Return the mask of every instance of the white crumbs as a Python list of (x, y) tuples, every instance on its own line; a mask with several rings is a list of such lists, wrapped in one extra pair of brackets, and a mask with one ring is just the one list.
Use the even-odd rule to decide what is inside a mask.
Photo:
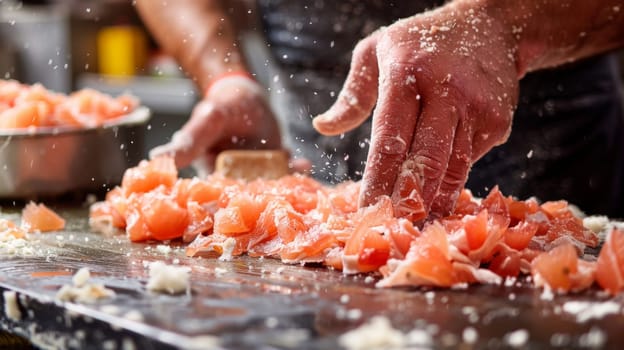
[(372, 317), (369, 322), (364, 324), (359, 327), (344, 334), (339, 339), (339, 344), (350, 350), (380, 349), (385, 348), (397, 348), (405, 346), (407, 342), (406, 336), (399, 330), (393, 328), (390, 322), (386, 317), (380, 316)]
[[(545, 284), (542, 292), (540, 295), (540, 299), (543, 300), (550, 301), (554, 299), (554, 294), (550, 287), (546, 284)], [(540, 277), (538, 274), (536, 277)]]
[(371, 276), (367, 276), (364, 280), (365, 283), (370, 284), (374, 282), (375, 282), (375, 278)]
[(189, 287), (190, 268), (182, 266), (167, 265), (161, 261), (151, 262), (149, 266), (149, 280), (146, 287), (149, 290), (155, 292), (165, 292), (171, 294), (177, 294), (186, 291)]
[(222, 247), (223, 252), (219, 258), (219, 260), (224, 261), (228, 261), (232, 260), (233, 254), (233, 252), (236, 246), (236, 241), (234, 238), (230, 237), (223, 242)]
[(144, 319), (143, 315), (140, 311), (136, 310), (130, 310), (123, 315), (123, 318), (133, 321), (138, 322), (142, 322)]
[(170, 246), (161, 244), (159, 245), (157, 245), (156, 250), (160, 253), (164, 255), (168, 255), (172, 250)]
[(188, 341), (184, 343), (184, 348), (191, 350), (202, 349), (206, 349), (217, 348), (220, 342), (218, 337), (207, 335), (197, 336), (188, 338)]
[(17, 321), (21, 320), (21, 312), (17, 300), (17, 295), (15, 291), (4, 291), (3, 293), (5, 314), (10, 320)]
[(607, 216), (589, 216), (584, 218), (583, 219), (583, 226), (588, 229), (589, 229), (596, 233), (599, 233), (605, 229), (609, 223), (609, 220)]
[(529, 332), (525, 329), (519, 329), (517, 330), (509, 333), (505, 335), (504, 340), (505, 338), (505, 343), (513, 348), (519, 348), (524, 346), (527, 342), (529, 338)]
[(477, 330), (473, 327), (468, 326), (470, 327), (465, 328), (462, 333), (462, 338), (465, 343), (470, 344), (475, 344), (478, 339), (478, 334)]
[(82, 287), (87, 283), (90, 278), (90, 272), (88, 268), (84, 267), (80, 269), (74, 274), (74, 275), (72, 279), (74, 286), (78, 287)]
[(89, 270), (85, 268), (82, 268), (73, 276), (72, 281), (73, 285), (63, 285), (56, 294), (56, 298), (61, 301), (66, 301), (88, 303), (92, 303), (99, 299), (106, 298), (110, 298), (115, 296), (115, 291), (106, 288), (101, 284), (88, 283), (90, 276)]
[(21, 256), (26, 257), (35, 255), (35, 251), (26, 239), (20, 238), (14, 238), (7, 240), (0, 240), (0, 252), (12, 256)]
[(619, 314), (622, 310), (622, 305), (614, 301), (599, 302), (579, 301), (568, 301), (563, 306), (563, 311), (564, 311), (570, 314), (576, 315), (577, 322), (582, 323), (592, 319), (599, 319), (611, 314)]
[(596, 327), (592, 327), (588, 332), (581, 335), (579, 339), (579, 343), (580, 347), (589, 348), (599, 348), (603, 347), (607, 339), (607, 336), (604, 331)]

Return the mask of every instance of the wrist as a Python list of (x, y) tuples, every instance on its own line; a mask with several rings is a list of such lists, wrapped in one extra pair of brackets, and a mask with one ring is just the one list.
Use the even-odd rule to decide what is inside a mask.
[(255, 83), (256, 81), (252, 74), (245, 70), (234, 70), (226, 72), (220, 74), (211, 79), (207, 86), (204, 90), (204, 96), (207, 96), (215, 86), (224, 81), (224, 80), (236, 78), (237, 79), (245, 79)]
[(498, 28), (498, 32), (501, 36), (501, 40), (506, 44), (508, 58), (513, 61), (518, 78), (522, 78), (527, 72), (533, 70), (536, 63), (545, 52), (547, 48), (543, 41), (539, 39), (539, 36), (529, 24), (526, 14), (527, 10), (526, 4), (521, 1), (511, 0), (477, 0), (488, 19), (489, 17)]
[(517, 77), (521, 78), (527, 71), (534, 57), (542, 51), (540, 46), (529, 45), (530, 41), (525, 41), (525, 26), (515, 11), (517, 6), (516, 0), (454, 0), (439, 10), (443, 12), (442, 17), (450, 18), (448, 27), (455, 27), (457, 34), (461, 39), (459, 51), (465, 54), (469, 52), (473, 57), (501, 57), (496, 63), (493, 59), (483, 61), (484, 66), (493, 63), (502, 64), (515, 70)]
[(582, 0), (561, 1), (557, 0), (458, 0), (467, 3), (481, 3), (490, 17), (496, 21), (506, 33), (506, 39), (515, 49), (516, 66), (519, 78), (531, 71), (552, 67), (612, 49), (624, 44), (624, 14), (621, 8), (621, 0), (586, 1)]
[(535, 3), (532, 1), (526, 2), (511, 0), (483, 0), (487, 12), (496, 22), (500, 24), (501, 30), (508, 47), (512, 48), (517, 73), (519, 78), (523, 77), (526, 73), (543, 67), (548, 56), (552, 46), (544, 36), (544, 32), (550, 32), (551, 22), (548, 16), (544, 18), (539, 11), (535, 11)]

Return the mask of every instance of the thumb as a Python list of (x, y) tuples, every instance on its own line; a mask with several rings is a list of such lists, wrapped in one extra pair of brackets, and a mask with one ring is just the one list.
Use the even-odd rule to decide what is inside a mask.
[(349, 73), (342, 89), (336, 101), (330, 109), (313, 120), (313, 124), (316, 130), (322, 134), (329, 135), (337, 135), (355, 128), (368, 118), (377, 100), (378, 82), (378, 67), (376, 54), (377, 32), (367, 38), (359, 42), (354, 50)]

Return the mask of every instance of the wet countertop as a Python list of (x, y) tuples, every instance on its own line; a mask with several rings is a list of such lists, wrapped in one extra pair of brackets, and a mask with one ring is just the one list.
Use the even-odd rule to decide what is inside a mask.
[[(377, 289), (374, 285), (378, 277), (371, 275), (344, 276), (340, 272), (314, 266), (284, 265), (278, 260), (235, 257), (230, 261), (220, 261), (215, 257), (185, 258), (183, 248), (173, 245), (172, 252), (156, 249), (157, 244), (132, 244), (122, 235), (106, 236), (89, 231), (86, 206), (59, 211), (68, 221), (65, 231), (33, 235), (31, 255), (17, 254), (0, 249), (0, 290), (17, 292), (21, 319), (7, 317), (5, 302), (1, 303), (0, 324), (5, 330), (28, 338), (41, 348), (99, 349), (338, 349), (341, 335), (366, 323), (376, 316), (386, 316), (393, 328), (410, 335), (411, 349), (435, 347), (468, 349), (487, 348), (615, 348), (624, 343), (624, 315), (621, 311), (595, 318), (567, 312), (566, 304), (574, 303), (596, 309), (605, 303), (624, 305), (622, 298), (611, 298), (594, 290), (580, 294), (550, 298), (540, 290), (528, 287), (526, 281), (508, 281), (504, 286), (474, 286), (451, 290), (429, 289)], [(149, 262), (158, 260), (192, 267), (190, 291), (175, 296), (152, 293), (146, 290)], [(100, 283), (115, 291), (115, 297), (88, 304), (58, 301), (55, 296), (61, 286), (71, 283), (72, 275), (83, 266), (90, 269), (93, 282)], [(20, 215), (4, 210), (3, 216), (16, 220)]]

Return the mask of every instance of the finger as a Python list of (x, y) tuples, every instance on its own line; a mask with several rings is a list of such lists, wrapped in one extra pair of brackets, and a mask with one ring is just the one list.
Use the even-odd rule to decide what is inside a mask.
[(298, 158), (296, 159), (291, 159), (289, 163), (289, 168), (291, 172), (305, 174), (309, 174), (312, 168), (312, 164), (311, 161), (305, 158)]
[(437, 194), (443, 177), (447, 169), (458, 120), (456, 107), (451, 106), (439, 96), (422, 101), (422, 112), (419, 118), (410, 153), (402, 166), (394, 187), (392, 196), (396, 215), (409, 218), (413, 221), (419, 221), (427, 216), (433, 200)]
[(167, 144), (154, 148), (150, 153), (150, 158), (164, 154), (174, 157), (177, 167), (182, 168), (188, 166), (207, 149), (218, 141), (224, 128), (224, 121), (221, 114), (216, 110), (210, 102), (205, 101), (199, 103), (194, 109), (188, 122), (178, 131), (173, 136), (171, 141)]
[(464, 119), (460, 119), (453, 143), (452, 153), (445, 173), (439, 188), (438, 193), (433, 202), (431, 207), (430, 216), (435, 217), (441, 217), (449, 215), (453, 210), (458, 197), (465, 185), (472, 162), (472, 146), (473, 134), (472, 127)]
[(349, 73), (346, 79), (343, 87), (336, 101), (328, 111), (314, 118), (313, 125), (319, 133), (326, 135), (337, 135), (355, 128), (368, 118), (374, 106), (377, 99), (378, 81), (378, 66), (375, 47), (377, 41), (375, 35), (358, 43), (354, 50)]
[(362, 182), (362, 187), (360, 195), (360, 206), (366, 206), (376, 203), (379, 197), (383, 195), (391, 195), (394, 183), (411, 145), (414, 131), (416, 126), (419, 110), (419, 103), (415, 79), (413, 73), (414, 69), (403, 65), (392, 65), (384, 73), (381, 80), (379, 91), (379, 102), (374, 112), (371, 136), (371, 143)]
[(204, 155), (200, 155), (193, 160), (190, 165), (195, 172), (196, 176), (200, 178), (205, 178), (209, 175), (214, 172), (216, 158), (216, 154), (212, 153), (213, 152), (209, 152)]

